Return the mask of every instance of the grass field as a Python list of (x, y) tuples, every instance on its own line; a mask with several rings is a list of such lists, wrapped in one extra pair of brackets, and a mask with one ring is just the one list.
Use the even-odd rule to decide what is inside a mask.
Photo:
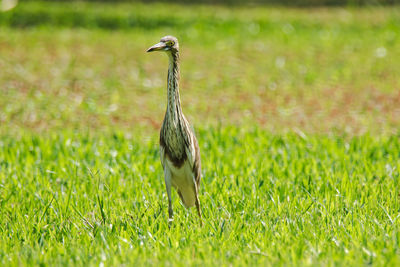
[(342, 265), (387, 264), (396, 265), (400, 263), (399, 250), (399, 168), (400, 144), (397, 137), (379, 138), (364, 136), (348, 140), (338, 137), (300, 137), (294, 134), (275, 136), (259, 130), (230, 128), (199, 130), (204, 166), (201, 199), (205, 225), (200, 228), (195, 209), (187, 213), (174, 194), (175, 219), (172, 229), (168, 228), (167, 202), (156, 141), (142, 142), (127, 138), (122, 134), (98, 137), (71, 133), (55, 134), (48, 137), (26, 136), (21, 138), (5, 137), (1, 143), (1, 212), (0, 257), (2, 264), (41, 263), (90, 265), (149, 264), (177, 265), (278, 264), (338, 264)]
[[(15, 10), (0, 15), (0, 265), (86, 265), (90, 266), (147, 265), (301, 265), (364, 265), (395, 266), (400, 264), (400, 186), (400, 79), (400, 9), (396, 7), (352, 9), (302, 9), (267, 7), (177, 6), (132, 4), (113, 5), (80, 3), (22, 2)], [(158, 151), (158, 134), (166, 104), (166, 56), (146, 54), (145, 50), (167, 34), (177, 35), (182, 45), (181, 95), (184, 112), (195, 127), (201, 148), (203, 175), (200, 197), (205, 225), (200, 227), (195, 210), (186, 211), (173, 193), (175, 221), (168, 229), (167, 201)]]

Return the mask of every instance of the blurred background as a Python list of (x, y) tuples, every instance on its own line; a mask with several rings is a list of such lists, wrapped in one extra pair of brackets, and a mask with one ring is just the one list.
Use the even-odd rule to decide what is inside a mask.
[(211, 0), (151, 1), (31, 1), (2, 0), (0, 20), (0, 133), (43, 132), (68, 130), (87, 131), (143, 131), (157, 136), (166, 106), (166, 90), (167, 56), (145, 53), (146, 49), (165, 35), (173, 35), (179, 38), (181, 50), (181, 98), (184, 112), (197, 129), (218, 125), (258, 126), (274, 133), (297, 131), (308, 133), (385, 134), (397, 133), (400, 125), (400, 83), (399, 79), (400, 61), (400, 9), (397, 0), (293, 0), (215, 1)]

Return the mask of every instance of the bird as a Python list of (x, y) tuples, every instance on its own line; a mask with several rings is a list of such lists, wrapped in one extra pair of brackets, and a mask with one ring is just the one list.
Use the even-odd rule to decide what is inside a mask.
[(178, 39), (173, 36), (165, 36), (160, 39), (160, 42), (150, 47), (147, 52), (161, 51), (166, 53), (169, 59), (169, 63), (167, 81), (167, 105), (165, 114), (160, 133), (160, 158), (164, 173), (164, 178), (168, 199), (168, 205), (169, 223), (173, 222), (173, 213), (171, 193), (171, 187), (175, 188), (184, 206), (189, 209), (191, 207), (196, 206), (201, 225), (203, 225), (200, 207), (199, 194), (199, 189), (201, 178), (201, 162), (199, 145), (193, 130), (182, 112), (179, 90), (180, 68), (179, 46)]

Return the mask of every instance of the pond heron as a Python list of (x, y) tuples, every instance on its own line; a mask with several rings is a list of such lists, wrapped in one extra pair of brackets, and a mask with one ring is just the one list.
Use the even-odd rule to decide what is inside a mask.
[(165, 52), (169, 58), (169, 63), (167, 83), (167, 106), (165, 115), (160, 132), (160, 156), (164, 172), (164, 176), (168, 199), (169, 222), (173, 221), (173, 212), (171, 200), (171, 186), (175, 188), (182, 202), (186, 208), (196, 206), (201, 225), (202, 223), (199, 198), (198, 197), (199, 186), (201, 178), (201, 165), (200, 152), (197, 140), (191, 128), (182, 111), (179, 92), (179, 80), (180, 76), (179, 65), (179, 46), (177, 38), (170, 36), (164, 36), (159, 42), (148, 49), (147, 52), (160, 51)]

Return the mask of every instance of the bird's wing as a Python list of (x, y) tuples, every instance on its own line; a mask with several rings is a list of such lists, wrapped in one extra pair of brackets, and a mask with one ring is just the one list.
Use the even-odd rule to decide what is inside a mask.
[(201, 177), (201, 164), (200, 151), (198, 143), (196, 138), (194, 134), (192, 136), (194, 152), (194, 159), (192, 167), (194, 174), (195, 180), (196, 182), (198, 188), (200, 183)]
[(191, 141), (186, 142), (185, 151), (187, 158), (189, 162), (190, 167), (193, 168), (194, 163), (196, 155), (195, 156), (195, 152), (193, 140), (192, 135), (191, 137), (189, 134), (188, 138), (192, 139)]
[(185, 137), (185, 142), (186, 144), (185, 149), (186, 155), (193, 172), (195, 181), (198, 187), (200, 182), (201, 176), (201, 166), (200, 151), (197, 140), (194, 134), (194, 131), (191, 131), (189, 125), (185, 119), (185, 124), (186, 124), (184, 128), (186, 132)]
[(165, 164), (164, 166), (165, 160), (165, 151), (164, 146), (160, 145), (160, 157), (161, 163), (163, 167), (164, 170), (165, 166)]

